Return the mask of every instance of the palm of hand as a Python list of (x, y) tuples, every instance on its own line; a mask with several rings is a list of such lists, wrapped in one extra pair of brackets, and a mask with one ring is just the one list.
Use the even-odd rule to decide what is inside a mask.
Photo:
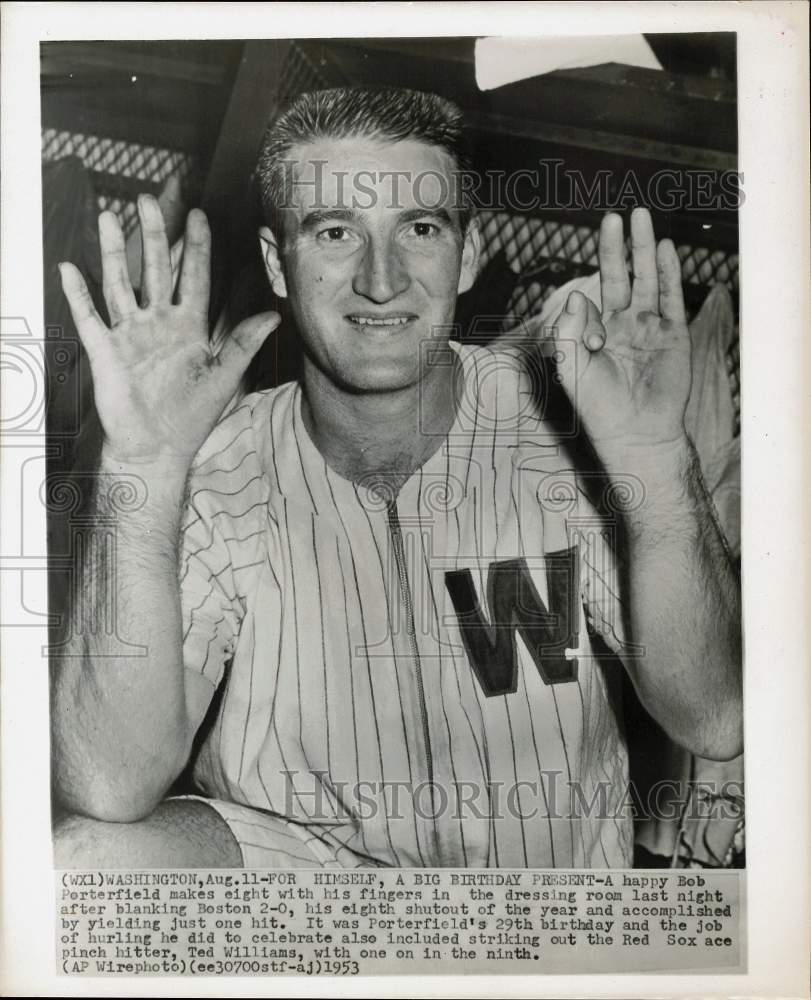
[(143, 249), (143, 302), (138, 306), (128, 274), (124, 236), (113, 213), (101, 213), (99, 224), (105, 295), (111, 322), (109, 329), (100, 319), (80, 272), (71, 264), (60, 265), (63, 287), (80, 337), (90, 359), (96, 407), (105, 433), (107, 454), (120, 462), (169, 462), (186, 469), (236, 390), (247, 364), (280, 319), (275, 313), (249, 318), (234, 330), (218, 355), (213, 352), (209, 341), (207, 315), (209, 294), (210, 236), (204, 213), (195, 210), (188, 216), (178, 301), (173, 303), (171, 261), (162, 217), (155, 199), (143, 197), (139, 201)]
[(596, 445), (612, 441), (655, 445), (672, 441), (683, 435), (683, 418), (690, 387), (690, 342), (686, 325), (675, 328), (651, 313), (638, 320), (625, 314), (613, 314), (603, 319), (605, 347), (596, 354), (584, 352), (582, 372), (578, 373), (575, 389), (578, 408)]
[(225, 387), (215, 383), (216, 359), (211, 353), (203, 325), (201, 339), (199, 325), (190, 323), (186, 317), (138, 318), (111, 330), (107, 345), (100, 348), (99, 377), (94, 379), (96, 402), (108, 441), (115, 443), (115, 452), (131, 459), (145, 459), (160, 455), (191, 459), (202, 444), (209, 429), (228, 401), (222, 398)]
[(670, 241), (663, 241), (657, 249), (648, 212), (637, 209), (631, 218), (635, 277), (632, 289), (624, 263), (621, 219), (608, 215), (602, 226), (600, 242), (601, 287), (604, 310), (602, 317), (595, 304), (579, 293), (573, 293), (555, 325), (562, 348), (558, 368), (561, 381), (600, 456), (605, 460), (619, 457), (629, 449), (666, 447), (684, 438), (684, 415), (691, 384), (690, 339), (684, 312), (678, 256)]

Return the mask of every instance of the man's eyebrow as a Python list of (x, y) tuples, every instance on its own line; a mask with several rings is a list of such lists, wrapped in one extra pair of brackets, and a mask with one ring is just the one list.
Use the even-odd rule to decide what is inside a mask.
[(320, 225), (326, 222), (350, 222), (358, 220), (358, 213), (351, 209), (337, 209), (314, 210), (307, 213), (302, 219), (299, 226), (301, 232), (311, 232)]
[[(335, 208), (333, 209), (319, 209), (310, 211), (304, 216), (299, 224), (299, 232), (309, 234), (319, 226), (331, 222), (358, 222), (361, 214), (355, 210)], [(405, 223), (428, 219), (451, 226), (453, 222), (451, 215), (446, 209), (413, 208), (401, 212), (398, 217), (398, 222)]]
[(405, 222), (411, 222), (419, 220), (429, 219), (451, 225), (453, 221), (448, 211), (444, 208), (434, 209), (426, 209), (416, 208), (404, 211), (399, 217), (400, 221)]

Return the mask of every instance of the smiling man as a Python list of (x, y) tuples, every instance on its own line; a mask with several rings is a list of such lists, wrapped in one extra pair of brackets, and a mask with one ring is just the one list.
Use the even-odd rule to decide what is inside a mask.
[[(426, 365), (425, 349), (431, 339), (447, 342), (457, 294), (470, 288), (477, 272), (478, 233), (456, 196), (459, 169), (450, 151), (415, 138), (394, 141), (372, 135), (320, 136), (316, 110), (311, 121), (304, 108), (294, 110), (276, 127), (286, 138), (267, 140), (258, 167), (265, 209), (275, 224), (261, 227), (260, 239), (269, 280), (276, 294), (289, 299), (305, 353), (305, 425), (331, 467), (354, 480), (368, 473), (409, 474), (433, 451), (449, 428), (455, 412), (455, 366)], [(438, 101), (423, 96), (421, 107), (401, 98), (398, 105), (385, 107), (384, 95), (375, 95), (378, 114), (396, 128), (398, 113), (403, 120), (398, 131), (419, 130), (430, 138), (432, 118), (443, 110)], [(285, 141), (288, 134), (310, 133), (307, 143)], [(419, 411), (428, 423), (418, 428), (413, 419)], [(360, 122), (362, 106), (347, 108)]]
[[(456, 297), (474, 281), (480, 238), (460, 181), (468, 167), (460, 113), (440, 97), (404, 91), (339, 90), (304, 95), (267, 130), (256, 170), (265, 218), (258, 238), (269, 282), (290, 303), (305, 355), (300, 381), (229, 402), (247, 365), (279, 317), (257, 316), (235, 329), (219, 354), (213, 355), (207, 328), (209, 237), (203, 213), (190, 213), (178, 296), (173, 303), (168, 248), (159, 209), (149, 197), (139, 203), (146, 261), (141, 305), (130, 290), (121, 227), (106, 213), (99, 219), (110, 329), (100, 321), (77, 269), (62, 265), (63, 286), (92, 365), (97, 403), (106, 437), (99, 478), (99, 514), (108, 481), (132, 475), (145, 486), (140, 504), (120, 515), (115, 568), (87, 546), (71, 637), (53, 672), (53, 747), (56, 793), (69, 814), (56, 830), (57, 862), (65, 866), (629, 866), (632, 858), (627, 763), (618, 688), (624, 666), (644, 703), (673, 738), (697, 754), (722, 759), (738, 755), (741, 741), (740, 608), (737, 584), (683, 424), (690, 387), (690, 351), (676, 251), (669, 241), (656, 245), (647, 211), (632, 213), (633, 283), (625, 268), (621, 218), (606, 216), (600, 238), (601, 308), (573, 292), (553, 328), (484, 348), (450, 342)], [(552, 365), (617, 497), (630, 480), (642, 485), (635, 500), (621, 506), (612, 545), (604, 545), (600, 519), (545, 412)], [(117, 637), (89, 627), (104, 595), (118, 609)], [(166, 798), (191, 757), (197, 795)], [(121, 637), (141, 654), (121, 656)]]

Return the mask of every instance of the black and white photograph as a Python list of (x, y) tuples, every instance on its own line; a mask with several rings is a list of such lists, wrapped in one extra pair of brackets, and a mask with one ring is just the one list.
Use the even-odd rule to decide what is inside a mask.
[[(742, 249), (740, 220), (757, 197), (740, 151), (742, 61), (736, 28), (622, 31), (596, 17), (590, 30), (473, 31), (460, 15), (457, 33), (377, 32), (181, 37), (39, 37), (36, 47), (41, 181), (40, 314), (10, 322), (4, 303), (4, 365), (18, 374), (35, 354), (43, 385), (34, 438), (20, 417), (4, 437), (44, 523), (46, 545), (34, 568), (21, 547), (9, 622), (37, 630), (47, 697), (48, 836), (54, 880), (54, 973), (76, 992), (97, 977), (214, 976), (503, 976), (607, 972), (745, 974), (749, 971), (747, 861), (754, 807), (748, 785), (754, 686), (742, 584), (763, 572), (749, 548), (742, 468), (757, 461), (741, 364), (763, 334), (746, 315), (747, 287), (766, 295), (751, 242)], [(182, 4), (189, 21), (219, 5)], [(318, 20), (318, 5), (302, 5), (302, 20)], [(339, 4), (350, 22), (364, 5)]]
[[(53, 510), (54, 599), (66, 628), (53, 647), (53, 756), (59, 867), (593, 867), (742, 866), (744, 855), (739, 567), (738, 288), (735, 34), (626, 39), (630, 65), (613, 61), (613, 38), (551, 43), (467, 39), (42, 44), (43, 174), (46, 324), (80, 345), (48, 400), (55, 439), (80, 409), (47, 482)], [(532, 76), (480, 90), (523, 57)], [(612, 119), (598, 113), (609, 87), (617, 94)], [(579, 58), (598, 65), (554, 71)]]

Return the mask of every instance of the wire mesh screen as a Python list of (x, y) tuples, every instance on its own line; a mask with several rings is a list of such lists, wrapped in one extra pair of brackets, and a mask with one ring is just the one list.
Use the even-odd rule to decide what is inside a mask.
[[(480, 213), (483, 249), (481, 267), (502, 251), (507, 265), (517, 278), (506, 310), (512, 317), (524, 317), (539, 312), (552, 291), (572, 278), (593, 273), (598, 267), (598, 232), (593, 226), (506, 212), (484, 211)], [(135, 197), (141, 190), (157, 194), (168, 177), (176, 173), (186, 189), (199, 182), (195, 158), (184, 152), (46, 127), (42, 133), (42, 160), (48, 162), (76, 155), (91, 172), (100, 210), (109, 209), (118, 214), (127, 235), (137, 224)], [(726, 284), (735, 297), (738, 291), (738, 255), (706, 246), (682, 244), (677, 247), (682, 264), (682, 274), (685, 285), (706, 288), (718, 282)], [(292, 41), (285, 56), (279, 104), (283, 108), (298, 94), (334, 84), (300, 45)], [(739, 369), (739, 347), (736, 340), (726, 359), (736, 413), (740, 402)]]
[(140, 191), (157, 195), (168, 177), (176, 173), (185, 187), (196, 181), (196, 162), (194, 157), (182, 151), (145, 145), (88, 134), (77, 133), (45, 127), (42, 132), (42, 162), (51, 162), (70, 156), (78, 157), (90, 172), (100, 210), (111, 210), (118, 214), (126, 235), (133, 230), (137, 221), (135, 198)]
[(279, 95), (279, 106), (284, 109), (297, 95), (308, 91), (327, 88), (330, 84), (312, 61), (298, 44), (291, 42), (285, 60), (281, 78), (283, 82), (281, 91)]
[[(41, 158), (44, 163), (53, 162), (71, 156), (78, 157), (90, 173), (100, 210), (112, 210), (118, 215), (126, 236), (137, 226), (136, 198), (140, 191), (158, 195), (168, 176), (177, 175), (185, 191), (195, 191), (200, 187), (199, 164), (195, 157), (184, 151), (53, 128), (43, 128), (41, 136)], [(293, 43), (289, 46), (282, 75), (284, 86), (279, 99), (282, 107), (299, 93), (328, 86), (327, 82), (299, 45)]]
[[(540, 312), (546, 299), (560, 286), (571, 279), (596, 272), (598, 265), (598, 230), (588, 226), (501, 212), (482, 212), (479, 217), (482, 229), (482, 269), (498, 252), (503, 252), (506, 264), (518, 277), (507, 306), (509, 317), (526, 317)], [(682, 267), (682, 280), (685, 285), (705, 289), (717, 283), (725, 284), (735, 298), (739, 289), (739, 255), (707, 247), (680, 244), (677, 248)], [(740, 347), (737, 337), (725, 356), (738, 433), (740, 424)], [(626, 241), (626, 257), (630, 262), (630, 241)], [(695, 310), (691, 309), (688, 297), (688, 314), (691, 318)]]
[[(504, 252), (507, 265), (520, 277), (508, 307), (513, 315), (526, 316), (538, 312), (544, 301), (554, 290), (571, 277), (594, 272), (598, 266), (598, 231), (593, 227), (500, 212), (482, 212), (480, 216), (483, 248), (482, 267), (500, 251)], [(723, 283), (735, 294), (738, 290), (738, 256), (710, 248), (681, 245), (677, 249), (681, 260), (683, 281), (688, 284), (709, 286), (718, 282)], [(626, 255), (630, 255), (630, 245), (626, 242)]]

